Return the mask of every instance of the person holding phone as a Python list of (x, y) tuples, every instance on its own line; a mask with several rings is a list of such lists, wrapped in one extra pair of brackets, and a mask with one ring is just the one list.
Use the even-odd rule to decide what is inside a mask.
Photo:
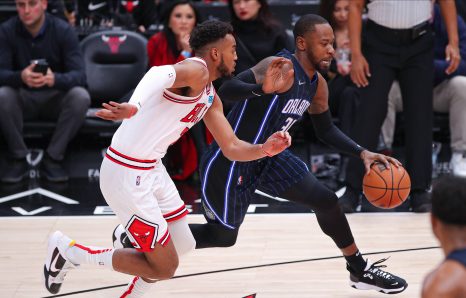
[(67, 146), (82, 124), (90, 103), (90, 95), (84, 87), (86, 82), (84, 63), (77, 36), (71, 26), (64, 21), (47, 13), (47, 0), (15, 0), (18, 15), (0, 25), (0, 114), (0, 130), (6, 141), (10, 156), (7, 160), (8, 165), (4, 170), (0, 180), (6, 183), (17, 183), (27, 176), (28, 166), (26, 159), (28, 152), (22, 133), (24, 120), (56, 120), (56, 127), (44, 155), (41, 166), (41, 175), (50, 181), (57, 182), (68, 180), (68, 176), (62, 165)]

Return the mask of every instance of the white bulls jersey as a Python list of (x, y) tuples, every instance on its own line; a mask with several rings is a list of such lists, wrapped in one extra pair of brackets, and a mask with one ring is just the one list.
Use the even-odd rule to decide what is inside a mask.
[[(187, 97), (178, 95), (165, 89), (155, 90), (150, 90), (151, 86), (149, 80), (152, 72), (157, 72), (157, 66), (150, 69), (136, 89), (129, 103), (138, 103), (139, 109), (135, 116), (124, 121), (113, 136), (111, 147), (121, 154), (140, 160), (148, 160), (161, 159), (166, 153), (168, 147), (179, 139), (181, 135), (188, 131), (193, 125), (199, 122), (212, 104), (215, 96), (215, 91), (211, 82), (205, 87), (202, 93), (195, 97)], [(173, 67), (170, 67), (171, 70), (166, 73), (171, 80), (170, 87), (175, 80), (176, 74)], [(199, 58), (194, 57), (189, 59), (206, 65), (205, 61)], [(141, 105), (137, 97), (138, 97), (148, 97)]]

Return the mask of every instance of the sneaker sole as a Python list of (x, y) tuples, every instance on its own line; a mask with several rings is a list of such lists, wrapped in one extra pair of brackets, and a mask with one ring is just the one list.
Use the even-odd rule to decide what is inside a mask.
[(408, 284), (407, 284), (403, 287), (395, 289), (386, 289), (371, 285), (364, 283), (358, 282), (354, 282), (350, 281), (349, 284), (352, 287), (359, 290), (373, 290), (386, 294), (396, 294), (402, 292), (407, 288)]

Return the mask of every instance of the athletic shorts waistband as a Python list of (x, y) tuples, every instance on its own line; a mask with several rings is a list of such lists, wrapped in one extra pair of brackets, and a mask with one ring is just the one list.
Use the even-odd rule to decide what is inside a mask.
[(140, 170), (149, 170), (154, 169), (157, 163), (157, 159), (149, 160), (144, 160), (131, 157), (130, 157), (119, 152), (113, 148), (109, 146), (106, 152), (105, 157), (114, 162), (120, 165), (130, 168)]

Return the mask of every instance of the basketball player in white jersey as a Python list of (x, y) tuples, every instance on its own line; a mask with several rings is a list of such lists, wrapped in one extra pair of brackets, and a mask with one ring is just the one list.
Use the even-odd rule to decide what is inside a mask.
[[(232, 160), (249, 161), (279, 154), (291, 144), (291, 138), (287, 132), (276, 132), (263, 144), (252, 144), (239, 140), (224, 116), (221, 102), (216, 94), (211, 82), (219, 77), (230, 76), (234, 69), (236, 58), (236, 46), (230, 25), (219, 21), (208, 21), (195, 28), (191, 35), (190, 43), (197, 56), (176, 64), (151, 68), (138, 85), (129, 102), (120, 104), (111, 102), (98, 112), (97, 116), (110, 120), (125, 119), (115, 134), (103, 160), (100, 173), (100, 186), (105, 199), (125, 228), (134, 248), (112, 249), (80, 245), (57, 230), (49, 239), (47, 256), (44, 268), (46, 289), (53, 294), (58, 293), (68, 270), (82, 264), (92, 264), (135, 276), (121, 297), (141, 297), (153, 281), (172, 278), (178, 266), (178, 256), (183, 255), (194, 249), (195, 241), (191, 233), (185, 216), (188, 212), (174, 184), (160, 160), (165, 154), (168, 146), (173, 143), (203, 117), (206, 125), (222, 149), (224, 155)], [(275, 64), (277, 70), (290, 61), (279, 57)]]

